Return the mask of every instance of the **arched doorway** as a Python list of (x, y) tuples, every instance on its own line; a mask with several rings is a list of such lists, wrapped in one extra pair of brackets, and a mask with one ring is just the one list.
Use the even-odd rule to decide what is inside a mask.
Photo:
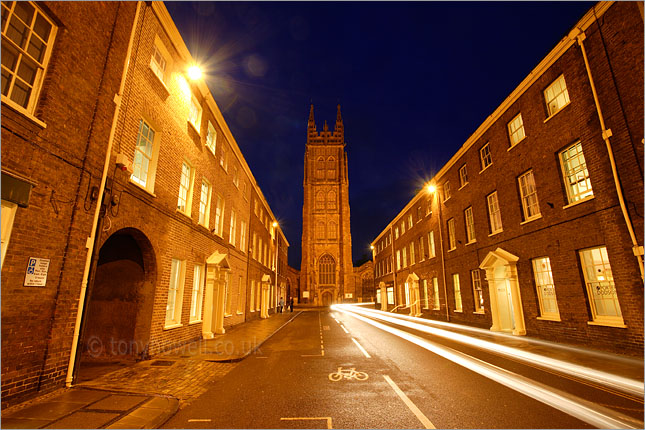
[(88, 305), (85, 310), (85, 317), (81, 347), (81, 369), (89, 367), (91, 362), (120, 361), (146, 358), (148, 354), (156, 275), (156, 268), (154, 252), (151, 243), (141, 231), (129, 227), (113, 233), (100, 248)]
[(329, 292), (324, 292), (322, 295), (322, 305), (325, 306), (330, 306), (332, 303), (332, 294)]
[(320, 298), (322, 306), (330, 306), (333, 302), (333, 293), (336, 289), (336, 264), (334, 259), (330, 254), (325, 254), (319, 258), (318, 265), (318, 285), (321, 292), (321, 296)]

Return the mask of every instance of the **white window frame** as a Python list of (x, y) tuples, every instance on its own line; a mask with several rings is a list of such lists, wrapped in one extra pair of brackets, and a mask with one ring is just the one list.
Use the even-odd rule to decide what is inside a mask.
[[(11, 69), (2, 63), (3, 75), (10, 75), (5, 96), (4, 92), (1, 97), (2, 101), (30, 118), (34, 118), (34, 114), (47, 70), (58, 28), (50, 18), (33, 2), (14, 2), (7, 8), (6, 3), (2, 2), (2, 13), (6, 28), (2, 28), (2, 55), (7, 57), (9, 49), (15, 51), (15, 62)], [(13, 21), (25, 26), (26, 36), (22, 46), (29, 46), (44, 45), (44, 51), (42, 51), (42, 58), (37, 59), (31, 54), (7, 35), (10, 25)], [(17, 81), (21, 84), (17, 87), (29, 87), (29, 93), (26, 99), (26, 103), (23, 105), (11, 98)], [(24, 23), (15, 12), (15, 8), (20, 3), (22, 7), (29, 4), (34, 10), (29, 23)], [(34, 70), (32, 83), (27, 81), (17, 74), (22, 64), (31, 64)], [(45, 41), (34, 29), (35, 23), (40, 18), (51, 26)], [(37, 120), (40, 125), (42, 122)]]
[(233, 209), (231, 209), (231, 213), (229, 231), (229, 243), (233, 245), (235, 248), (236, 244), (236, 236), (237, 222), (236, 211)]
[(208, 126), (206, 140), (206, 146), (211, 152), (214, 156), (216, 154), (217, 140), (217, 132), (211, 121), (208, 121)]
[(381, 304), (381, 290), (382, 289), (378, 288), (376, 290), (376, 298), (375, 296), (376, 302), (377, 304)]
[(459, 170), (460, 188), (462, 188), (469, 183), (468, 178), (467, 169), (467, 165), (465, 164), (461, 166)]
[(203, 110), (197, 98), (191, 93), (191, 100), (189, 108), (188, 122), (193, 126), (198, 133), (200, 132), (201, 122)]
[(520, 113), (510, 121), (507, 126), (511, 147), (513, 147), (520, 142), (526, 137), (525, 130), (521, 113)]
[(240, 226), (240, 249), (241, 251), (246, 253), (247, 251), (246, 241), (247, 239), (247, 225), (246, 221), (242, 220), (241, 219)]
[(182, 171), (181, 171), (179, 188), (177, 206), (178, 211), (190, 217), (191, 213), (194, 176), (194, 167), (185, 159), (182, 164)]
[(467, 243), (468, 244), (476, 242), (474, 219), (473, 213), (472, 206), (469, 207), (464, 210), (464, 216), (466, 229)]
[(407, 267), (407, 247), (403, 247), (402, 250), (402, 267), (405, 268)]
[(479, 269), (471, 270), (471, 276), (474, 298), (474, 303), (475, 313), (484, 313), (484, 300), (483, 291), (481, 283), (481, 274)]
[(413, 219), (412, 214), (409, 214), (408, 217), (408, 229), (411, 229), (413, 226)]
[(455, 300), (455, 312), (463, 312), (463, 304), (461, 295), (459, 275), (458, 273), (454, 273), (456, 274), (452, 274)]
[(1, 200), (1, 261), (0, 265), (3, 265), (12, 230), (15, 219), (15, 215), (17, 211), (18, 205), (12, 202), (5, 200)]
[(185, 260), (182, 260), (173, 258), (171, 265), (170, 282), (169, 282), (166, 308), (165, 323), (165, 328), (172, 328), (177, 326), (181, 326), (181, 316), (185, 278), (186, 264)]
[(539, 203), (533, 170), (530, 170), (519, 176), (518, 179), (524, 221), (528, 221), (542, 217), (540, 212)]
[(429, 250), (429, 258), (433, 258), (436, 257), (436, 252), (434, 235), (434, 231), (430, 231), (428, 234)]
[(555, 287), (549, 257), (539, 257), (531, 259), (532, 264), (536, 289), (540, 311), (540, 319), (546, 319), (560, 321), (560, 316)]
[(396, 251), (397, 261), (397, 265), (396, 269), (399, 270), (401, 269), (401, 259), (400, 250), (398, 250)]
[(200, 195), (199, 218), (198, 223), (202, 225), (207, 228), (209, 227), (210, 211), (211, 201), (212, 187), (210, 183), (207, 179), (203, 178), (201, 187), (200, 191)]
[(447, 201), (451, 196), (450, 183), (449, 181), (446, 181), (443, 186), (444, 195), (443, 196), (443, 202)]
[(423, 304), (423, 309), (430, 309), (429, 304), (428, 286), (428, 282), (427, 279), (422, 279), (424, 297)]
[(220, 161), (220, 165), (228, 174), (228, 151), (224, 145), (223, 144), (221, 148)]
[(449, 239), (449, 251), (456, 249), (456, 245), (455, 224), (455, 220), (454, 218), (450, 218), (447, 222), (447, 226)]
[(250, 284), (249, 307), (250, 312), (255, 312), (255, 302), (254, 304), (255, 298), (255, 288), (256, 290), (255, 280), (251, 280)]
[(237, 166), (234, 166), (233, 169), (233, 182), (237, 189), (238, 188), (239, 190), (239, 172)]
[(386, 287), (387, 303), (389, 305), (394, 305), (394, 287)]
[[(150, 62), (150, 67), (155, 76), (165, 85), (166, 83), (166, 71), (168, 62), (167, 60), (168, 56), (164, 49), (160, 46), (162, 43), (156, 35), (155, 39), (155, 43), (153, 45), (153, 49)], [(158, 56), (160, 60), (157, 59)]]
[(413, 242), (410, 242), (410, 266), (415, 264), (415, 241), (411, 241)]
[(492, 155), (490, 151), (490, 148), (489, 143), (487, 143), (481, 147), (479, 152), (480, 152), (481, 171), (483, 171), (489, 167), (493, 163), (492, 160)]
[(202, 314), (203, 292), (205, 269), (204, 265), (200, 264), (194, 264), (193, 287), (191, 294), (191, 302), (189, 323), (194, 323), (202, 321)]
[(220, 194), (216, 193), (215, 196), (215, 216), (213, 232), (218, 236), (223, 237), (224, 208), (225, 207), (223, 198)]
[(433, 310), (439, 310), (440, 308), (440, 300), (439, 291), (438, 280), (437, 276), (432, 278), (433, 282), (433, 299), (434, 297), (433, 306)]
[(224, 286), (225, 290), (224, 291), (225, 299), (224, 316), (229, 318), (232, 314), (232, 300), (233, 296), (232, 292), (231, 279), (230, 272), (226, 271), (224, 277)]
[(160, 133), (145, 119), (141, 118), (139, 122), (139, 129), (135, 146), (132, 165), (133, 171), (129, 179), (133, 183), (154, 195), (154, 189), (160, 142)]
[(547, 108), (548, 118), (552, 117), (570, 103), (570, 99), (563, 73), (551, 83), (544, 91), (544, 98)]
[(487, 196), (487, 204), (489, 216), (489, 221), (490, 225), (491, 235), (503, 231), (503, 228), (501, 216), (501, 207), (500, 209), (497, 193), (497, 191), (495, 191)]
[[(624, 322), (622, 316), (622, 312), (616, 291), (612, 271), (608, 257), (606, 246), (601, 246), (580, 250), (579, 253), (588, 299), (592, 315), (593, 323), (604, 325), (624, 327)], [(611, 306), (614, 308), (615, 315), (610, 315), (602, 309)], [(611, 294), (596, 294), (596, 292), (607, 292)]]
[(243, 289), (244, 284), (242, 275), (239, 275), (238, 278), (237, 300), (237, 307), (236, 311), (238, 315), (243, 314), (244, 310)]
[[(567, 196), (568, 205), (574, 203), (593, 197), (593, 191), (583, 152), (581, 142), (577, 141), (559, 153), (560, 164)], [(583, 187), (579, 186), (583, 183)], [(584, 188), (581, 192), (581, 188)]]

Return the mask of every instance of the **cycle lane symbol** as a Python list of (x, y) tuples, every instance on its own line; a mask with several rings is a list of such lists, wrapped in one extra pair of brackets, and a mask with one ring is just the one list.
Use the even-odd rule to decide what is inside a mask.
[(356, 380), (363, 381), (368, 379), (368, 374), (360, 371), (356, 371), (355, 368), (343, 369), (342, 367), (338, 367), (338, 370), (329, 374), (328, 377), (330, 381), (337, 382), (346, 379), (350, 380), (354, 379)]

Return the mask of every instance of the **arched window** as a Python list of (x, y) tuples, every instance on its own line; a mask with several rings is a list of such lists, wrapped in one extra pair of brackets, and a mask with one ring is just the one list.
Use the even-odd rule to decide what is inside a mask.
[(323, 222), (318, 222), (316, 225), (316, 238), (319, 239), (325, 239), (325, 223)]
[(327, 197), (327, 209), (334, 210), (336, 209), (336, 194), (334, 190), (328, 192)]
[(327, 238), (333, 240), (337, 239), (337, 225), (334, 221), (330, 221), (328, 225)]
[(329, 157), (327, 160), (327, 179), (335, 179), (336, 177), (336, 162), (334, 157)]
[(315, 209), (318, 210), (324, 210), (325, 208), (325, 195), (323, 191), (320, 191), (316, 193), (315, 202)]
[(316, 171), (316, 178), (323, 179), (324, 179), (325, 163), (324, 159), (323, 157), (319, 157), (316, 162), (316, 167), (315, 165)]
[(335, 285), (335, 261), (330, 255), (326, 254), (320, 258), (319, 263), (319, 285)]

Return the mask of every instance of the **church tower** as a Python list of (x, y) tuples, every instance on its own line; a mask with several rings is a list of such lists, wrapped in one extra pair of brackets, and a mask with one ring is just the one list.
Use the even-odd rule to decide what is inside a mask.
[(314, 118), (314, 108), (312, 103), (309, 116), (304, 164), (304, 190), (301, 273), (301, 292), (308, 292), (308, 303), (316, 305), (328, 305), (345, 301), (352, 303), (355, 299), (351, 243), (347, 155), (345, 151), (344, 131), (339, 104), (337, 108), (337, 115), (334, 131), (330, 132), (326, 120), (320, 134), (317, 130)]

